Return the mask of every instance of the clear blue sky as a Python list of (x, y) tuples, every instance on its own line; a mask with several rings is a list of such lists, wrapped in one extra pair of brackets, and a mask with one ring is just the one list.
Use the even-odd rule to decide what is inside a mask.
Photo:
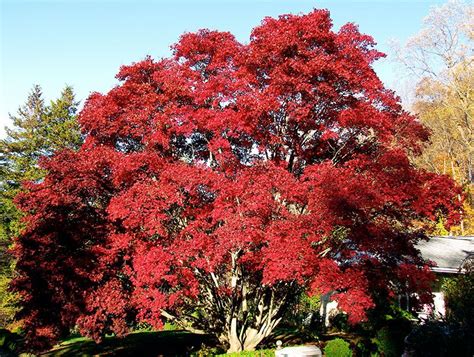
[[(427, 0), (396, 1), (388, 0), (354, 1), (342, 0), (320, 1), (312, 0), (209, 0), (205, 1), (99, 0), (52, 0), (46, 1), (0, 0), (1, 24), (0, 136), (3, 136), (3, 126), (9, 124), (8, 113), (14, 113), (24, 101), (33, 84), (41, 84), (46, 100), (56, 98), (65, 84), (71, 84), (82, 102), (93, 91), (105, 92), (117, 83), (114, 77), (121, 65), (140, 60), (148, 54), (155, 58), (169, 55), (169, 46), (175, 42), (182, 33), (204, 28), (231, 31), (241, 42), (246, 42), (252, 28), (259, 24), (263, 17), (289, 13), (303, 13), (315, 8), (329, 8), (336, 29), (346, 22), (355, 22), (360, 26), (360, 30), (373, 36), (379, 44), (378, 48), (387, 53), (389, 39), (405, 40), (420, 29), (422, 19), (432, 6), (445, 1)], [(394, 86), (399, 77), (392, 62), (385, 60), (376, 65), (377, 73), (388, 86)]]

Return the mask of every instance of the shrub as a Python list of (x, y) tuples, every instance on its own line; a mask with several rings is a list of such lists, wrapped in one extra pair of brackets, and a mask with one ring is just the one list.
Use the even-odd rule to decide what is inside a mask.
[(193, 357), (198, 357), (217, 356), (221, 356), (224, 351), (221, 347), (217, 346), (211, 346), (204, 344), (203, 344), (199, 350), (190, 354)]
[(447, 310), (447, 317), (451, 320), (455, 321), (466, 327), (473, 326), (474, 324), (474, 268), (470, 266), (465, 274), (461, 274), (453, 278), (445, 278), (442, 285), (442, 289), (445, 295), (446, 306)]
[(0, 356), (8, 356), (13, 355), (13, 354), (18, 346), (20, 340), (20, 336), (5, 329), (0, 328)]
[(178, 328), (175, 324), (168, 322), (166, 322), (163, 327), (163, 330), (166, 331), (173, 331), (178, 330)]
[(430, 320), (415, 328), (406, 338), (406, 349), (410, 351), (410, 355), (416, 357), (460, 356), (472, 356), (474, 352), (474, 348), (473, 337), (469, 330), (457, 323), (445, 321)]
[[(21, 321), (15, 321), (15, 315), (19, 309), (18, 307), (19, 295), (10, 291), (9, 286), (12, 272), (7, 268), (2, 269), (1, 265), (0, 268), (0, 325), (7, 328), (12, 331), (21, 327)], [(0, 253), (0, 264), (2, 259), (6, 259)]]
[(324, 349), (324, 352), (327, 357), (351, 357), (352, 355), (352, 351), (348, 342), (344, 341), (343, 339), (338, 338), (333, 340), (332, 340), (327, 343)]
[(380, 356), (380, 353), (379, 353), (376, 345), (374, 344), (373, 339), (361, 338), (361, 339), (357, 341), (355, 346), (356, 346), (355, 352), (354, 352), (356, 356), (376, 357)]
[(348, 323), (348, 318), (347, 314), (343, 313), (338, 313), (338, 314), (330, 318), (330, 326), (332, 330), (339, 331), (347, 332), (350, 331), (352, 326)]
[(379, 353), (383, 354), (386, 357), (397, 357), (402, 355), (404, 348), (404, 340), (406, 336), (410, 333), (411, 329), (411, 324), (409, 320), (403, 319), (393, 319), (385, 322), (386, 325), (378, 330), (375, 337), (373, 341), (377, 347)]
[[(377, 332), (376, 336), (373, 340), (376, 345), (379, 352), (383, 354), (383, 356), (388, 357), (396, 357), (401, 355), (400, 350), (400, 345), (393, 337), (392, 331), (390, 331), (388, 327), (384, 327)], [(403, 339), (402, 342), (403, 344)]]

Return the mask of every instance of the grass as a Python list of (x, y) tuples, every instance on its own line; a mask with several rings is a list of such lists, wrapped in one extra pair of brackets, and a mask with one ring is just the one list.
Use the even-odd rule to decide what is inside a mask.
[(149, 331), (139, 331), (131, 333), (124, 337), (106, 337), (99, 345), (87, 338), (74, 336), (64, 341), (46, 353), (41, 354), (41, 356), (60, 356), (69, 357), (78, 356), (82, 357), (93, 356), (141, 356), (145, 357), (150, 356), (185, 356), (200, 349), (203, 344), (213, 343), (212, 337), (194, 334), (183, 331), (161, 331), (157, 332)]
[(215, 356), (218, 357), (266, 357), (275, 356), (275, 350), (271, 349), (264, 349), (266, 350), (246, 351), (238, 352), (226, 354), (222, 354)]
[[(251, 357), (263, 357), (274, 356), (273, 342), (262, 345), (261, 350), (253, 351), (246, 351), (228, 354), (219, 354), (224, 352), (215, 339), (208, 335), (200, 335), (181, 330), (177, 330), (176, 326), (168, 324), (163, 331), (140, 330), (122, 337), (108, 336), (99, 344), (88, 338), (77, 335), (73, 335), (64, 340), (49, 351), (41, 354), (42, 357), (60, 357), (117, 356), (157, 357), (162, 356), (195, 356), (202, 357), (206, 356)], [(277, 337), (283, 341), (285, 345), (293, 345), (296, 341), (294, 336), (290, 330), (280, 329)]]

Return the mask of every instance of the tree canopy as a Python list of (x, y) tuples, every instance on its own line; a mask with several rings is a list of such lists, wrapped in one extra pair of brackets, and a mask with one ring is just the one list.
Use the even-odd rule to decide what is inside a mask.
[(408, 40), (404, 47), (398, 49), (398, 58), (416, 79), (412, 109), (424, 125), (430, 130), (431, 136), (430, 141), (426, 143), (423, 154), (415, 159), (416, 164), (433, 172), (449, 175), (462, 186), (466, 197), (463, 216), (460, 226), (452, 231), (462, 235), (474, 233), (474, 205), (473, 188), (474, 176), (473, 172), (474, 132), (474, 9), (473, 3), (458, 1), (450, 1), (443, 5), (433, 8), (425, 19), (423, 29)]
[(430, 272), (413, 244), (424, 237), (423, 225), (442, 216), (449, 224), (459, 219), (459, 189), (450, 178), (416, 168), (409, 162), (408, 155), (417, 155), (428, 136), (427, 130), (401, 107), (394, 93), (384, 88), (371, 66), (380, 56), (371, 37), (360, 33), (354, 24), (347, 24), (334, 32), (328, 10), (316, 10), (308, 14), (267, 18), (253, 30), (248, 44), (239, 43), (230, 33), (207, 30), (184, 34), (173, 48), (173, 56), (156, 61), (150, 58), (121, 68), (117, 76), (121, 83), (105, 94), (93, 93), (78, 116), (86, 139), (78, 151), (65, 150), (41, 161), (48, 174), (43, 181), (27, 184), (28, 192), (17, 197), (18, 205), (27, 213), (26, 228), (16, 241), (17, 270), (16, 289), (21, 295), (29, 345), (44, 348), (77, 324), (81, 332), (98, 340), (106, 333), (124, 334), (135, 322), (144, 321), (159, 329), (166, 318), (186, 328), (215, 334), (232, 351), (251, 349), (271, 333), (298, 292), (304, 290), (311, 294), (330, 293), (353, 324), (364, 320), (378, 297), (408, 290), (418, 292), (421, 300), (429, 299)]

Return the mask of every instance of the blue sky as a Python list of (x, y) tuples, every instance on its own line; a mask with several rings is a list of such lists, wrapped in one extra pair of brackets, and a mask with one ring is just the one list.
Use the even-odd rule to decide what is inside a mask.
[[(336, 29), (346, 22), (355, 22), (360, 26), (360, 30), (373, 36), (379, 44), (378, 49), (389, 53), (388, 41), (392, 39), (405, 40), (420, 29), (422, 20), (432, 6), (444, 1), (428, 0), (395, 1), (387, 0), (354, 1), (342, 0), (321, 1), (299, 0), (209, 0), (205, 1), (99, 0), (48, 0), (0, 0), (1, 45), (0, 50), (1, 67), (0, 86), (0, 136), (4, 135), (3, 127), (9, 124), (8, 113), (14, 113), (24, 101), (33, 84), (41, 84), (46, 100), (56, 98), (67, 83), (74, 87), (78, 98), (82, 101), (93, 91), (105, 92), (117, 83), (114, 77), (121, 65), (140, 60), (148, 54), (155, 58), (169, 55), (169, 46), (175, 42), (182, 33), (204, 28), (231, 31), (239, 41), (246, 42), (252, 28), (259, 24), (263, 17), (289, 13), (304, 13), (316, 8), (329, 8)], [(399, 68), (388, 59), (378, 63), (375, 68), (386, 85), (395, 88), (400, 78)]]

